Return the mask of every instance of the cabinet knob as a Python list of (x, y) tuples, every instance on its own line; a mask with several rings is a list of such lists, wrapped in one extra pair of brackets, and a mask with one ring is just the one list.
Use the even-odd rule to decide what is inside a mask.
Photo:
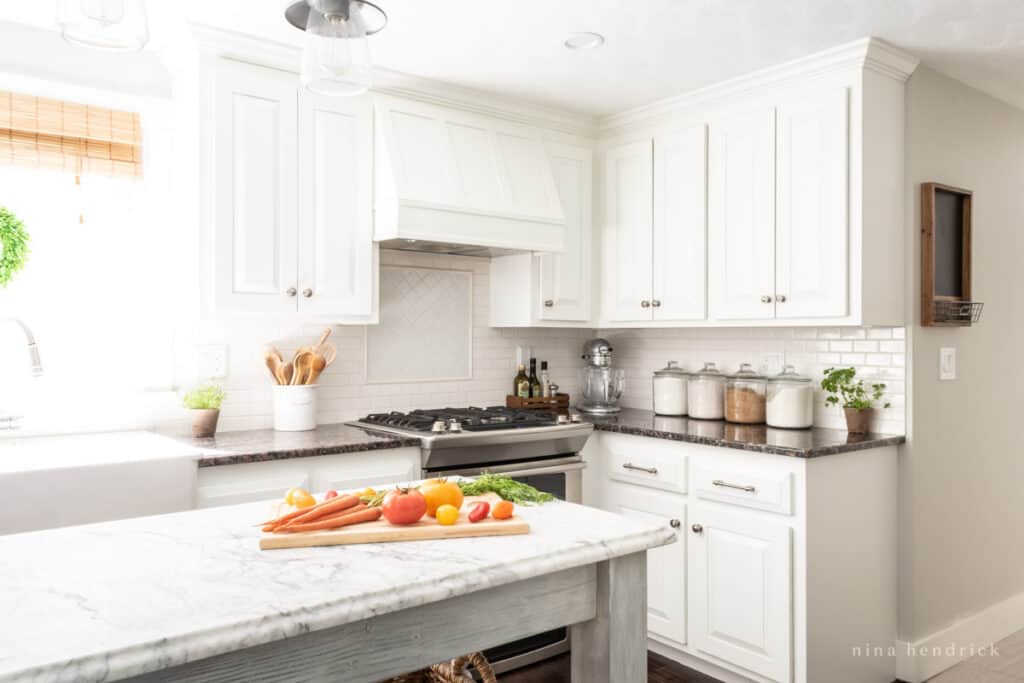
[(307, 288), (302, 291), (302, 295), (306, 298), (310, 298), (313, 294), (313, 290), (311, 288)]
[(549, 299), (548, 299), (543, 302), (544, 307), (551, 308), (554, 304), (553, 300)]
[(674, 529), (678, 529), (681, 527), (681, 523), (679, 519), (674, 519), (670, 520), (670, 526)]
[(700, 524), (694, 524), (691, 526), (691, 530), (696, 534), (701, 534), (703, 531), (703, 526)]
[(651, 303), (652, 307), (656, 308), (661, 306), (661, 301), (656, 299), (653, 299)]
[(768, 295), (765, 295), (761, 297), (761, 302), (766, 304), (772, 302), (772, 297)]
[(777, 302), (782, 303), (786, 302), (787, 298), (785, 295), (777, 295), (776, 300)]
[(640, 304), (642, 308), (648, 308), (651, 306), (651, 302), (647, 300), (642, 300)]
[(298, 290), (294, 287), (289, 287), (285, 292), (286, 296), (292, 297), (296, 296)]

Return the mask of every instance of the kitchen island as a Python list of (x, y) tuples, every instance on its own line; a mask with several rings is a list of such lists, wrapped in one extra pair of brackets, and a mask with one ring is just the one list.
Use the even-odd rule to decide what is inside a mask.
[(562, 501), (517, 510), (532, 526), (530, 535), (264, 551), (258, 550), (259, 529), (253, 524), (269, 516), (269, 503), (254, 503), (0, 537), (0, 600), (6, 615), (0, 630), (0, 681), (110, 681), (130, 678), (139, 681), (376, 681), (463, 654), (564, 625), (572, 625), (573, 682), (646, 681), (646, 550), (676, 541), (672, 529), (658, 522), (635, 520)]

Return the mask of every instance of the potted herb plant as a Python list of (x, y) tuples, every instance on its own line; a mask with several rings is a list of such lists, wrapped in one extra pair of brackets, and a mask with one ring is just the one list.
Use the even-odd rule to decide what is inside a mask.
[(23, 224), (15, 215), (0, 205), (0, 288), (6, 287), (14, 275), (23, 268), (29, 254), (29, 235), (25, 229)]
[(183, 401), (184, 406), (192, 411), (192, 437), (203, 438), (215, 436), (221, 405), (226, 395), (222, 388), (212, 383), (197, 385), (185, 394)]
[[(886, 385), (882, 383), (866, 385), (862, 379), (856, 379), (856, 369), (851, 368), (830, 368), (824, 371), (824, 378), (820, 384), (827, 393), (826, 404), (833, 406), (841, 404), (845, 414), (848, 432), (856, 434), (869, 433), (875, 409), (875, 403), (882, 398)], [(886, 402), (883, 407), (888, 408), (891, 404)]]

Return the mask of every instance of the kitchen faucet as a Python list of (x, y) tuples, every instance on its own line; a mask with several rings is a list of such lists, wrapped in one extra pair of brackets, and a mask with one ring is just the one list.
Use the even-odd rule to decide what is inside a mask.
[[(0, 319), (0, 321), (12, 322), (22, 330), (27, 342), (32, 375), (35, 377), (40, 376), (43, 372), (40, 356), (35, 338), (33, 333), (26, 323), (19, 319), (15, 318), (10, 318), (6, 319)], [(0, 430), (10, 430), (16, 428), (16, 421), (22, 418), (17, 415), (0, 415)]]

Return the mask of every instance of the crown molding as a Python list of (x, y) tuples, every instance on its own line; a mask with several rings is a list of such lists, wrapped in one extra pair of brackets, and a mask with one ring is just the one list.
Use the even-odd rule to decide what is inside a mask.
[(619, 113), (602, 117), (597, 121), (601, 136), (612, 134), (630, 126), (655, 123), (680, 112), (694, 107), (800, 78), (807, 78), (844, 68), (856, 67), (871, 70), (903, 82), (912, 74), (919, 62), (917, 58), (878, 38), (867, 37), (801, 58), (760, 70), (676, 96), (664, 99)]
[[(375, 66), (372, 92), (417, 100), (437, 105), (452, 107), (517, 123), (536, 126), (564, 133), (591, 138), (596, 136), (597, 121), (593, 116), (551, 108), (505, 97), (484, 91), (436, 80), (423, 78)], [(207, 25), (191, 23), (189, 28), (196, 45), (203, 54), (249, 62), (295, 73), (300, 71), (301, 51), (299, 47)]]

